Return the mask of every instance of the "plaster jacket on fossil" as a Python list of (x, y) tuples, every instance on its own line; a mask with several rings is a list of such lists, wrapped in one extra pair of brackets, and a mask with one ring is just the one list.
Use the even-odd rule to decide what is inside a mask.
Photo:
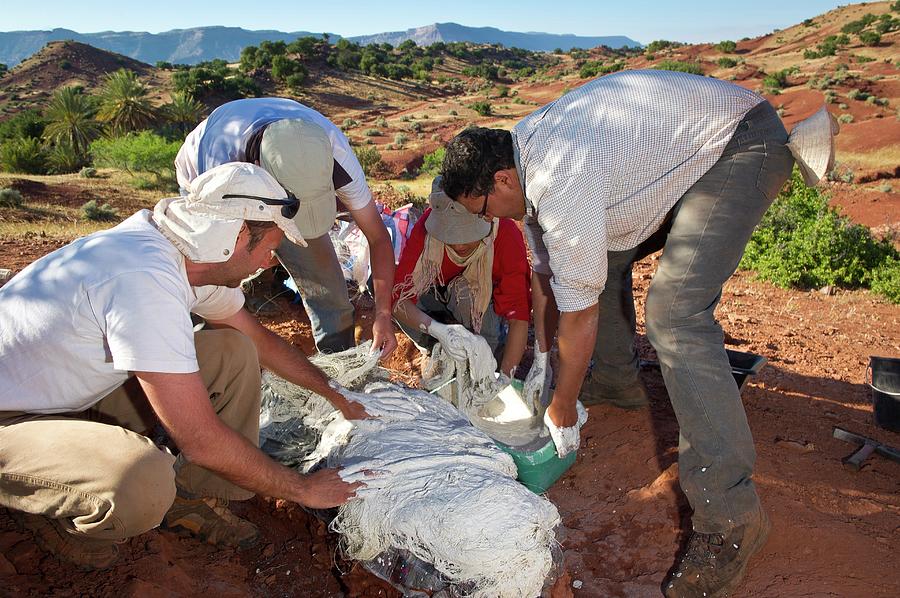
[(374, 419), (348, 422), (320, 396), (267, 374), (265, 378), (261, 433), (262, 448), (284, 463), (306, 472), (318, 466), (364, 467), (387, 474), (379, 489), (365, 491), (340, 508), (330, 527), (342, 536), (342, 546), (349, 557), (372, 562), (391, 552), (404, 551), (433, 566), (450, 587), (462, 590), (448, 595), (531, 597), (539, 596), (559, 557), (554, 530), (561, 520), (555, 505), (517, 483), (514, 461), (483, 432), (472, 426), (460, 410), (436, 395), (380, 380), (372, 358), (366, 359), (364, 346), (344, 353), (316, 358), (316, 363), (343, 386), (364, 391), (348, 393), (351, 399), (363, 403)]

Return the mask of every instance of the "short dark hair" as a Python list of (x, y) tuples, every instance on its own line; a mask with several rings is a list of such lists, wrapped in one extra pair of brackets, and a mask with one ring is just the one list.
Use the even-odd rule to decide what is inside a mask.
[(255, 221), (245, 220), (250, 236), (247, 251), (252, 251), (262, 240), (267, 233), (273, 228), (277, 227), (276, 223), (272, 221)]
[(494, 190), (494, 174), (498, 171), (514, 167), (514, 163), (511, 133), (507, 130), (478, 127), (469, 127), (453, 138), (446, 147), (441, 169), (443, 190), (450, 197), (455, 200), (462, 196), (484, 195)]

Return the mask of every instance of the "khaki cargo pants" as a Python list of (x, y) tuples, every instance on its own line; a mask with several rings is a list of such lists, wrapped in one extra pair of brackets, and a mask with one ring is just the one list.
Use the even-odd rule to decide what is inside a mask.
[[(120, 540), (143, 533), (159, 525), (174, 499), (177, 486), (188, 494), (245, 501), (253, 495), (210, 472), (174, 456), (143, 435), (152, 431), (157, 421), (135, 377), (86, 412), (47, 415), (0, 411), (0, 506), (60, 519), (69, 530), (99, 539)], [(256, 348), (248, 337), (234, 330), (212, 330), (195, 333), (196, 352), (201, 373), (216, 412), (225, 423), (257, 445), (260, 398), (260, 372)]]

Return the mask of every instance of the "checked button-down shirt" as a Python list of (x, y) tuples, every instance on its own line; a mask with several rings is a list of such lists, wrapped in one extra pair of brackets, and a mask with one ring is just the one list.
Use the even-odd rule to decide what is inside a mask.
[(576, 311), (594, 305), (607, 282), (607, 252), (633, 249), (657, 230), (680, 197), (718, 161), (742, 117), (765, 98), (730, 82), (670, 71), (647, 70), (622, 72), (602, 77), (566, 94), (523, 119), (512, 130), (516, 167), (526, 195), (525, 235), (532, 250), (534, 271), (552, 275), (551, 284), (560, 311)]

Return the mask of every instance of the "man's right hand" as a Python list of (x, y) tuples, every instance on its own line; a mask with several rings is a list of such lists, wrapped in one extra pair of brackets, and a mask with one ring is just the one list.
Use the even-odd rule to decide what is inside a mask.
[(338, 469), (323, 469), (304, 476), (304, 492), (303, 499), (298, 502), (304, 506), (315, 509), (326, 509), (342, 505), (359, 493), (378, 490), (384, 483), (384, 474), (367, 470), (350, 467)]

